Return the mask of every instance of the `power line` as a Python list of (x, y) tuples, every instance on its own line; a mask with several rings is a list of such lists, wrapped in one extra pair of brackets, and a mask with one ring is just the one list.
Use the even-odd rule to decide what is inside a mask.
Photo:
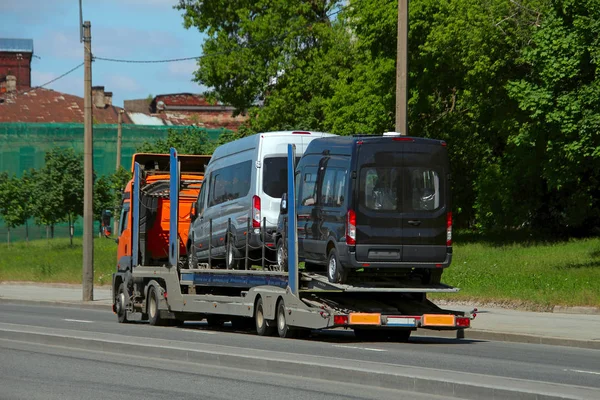
[(84, 63), (80, 63), (80, 64), (76, 66), (55, 78), (43, 84), (37, 86), (22, 90), (13, 92), (8, 92), (4, 93), (6, 98), (6, 95), (10, 95), (12, 94), (16, 95), (28, 93), (36, 90), (37, 89), (43, 88), (59, 80), (75, 71), (84, 65)]
[[(94, 60), (122, 63), (141, 64), (150, 64), (165, 63), (186, 61), (195, 60), (199, 60), (203, 58), (229, 54), (240, 50), (238, 49), (227, 50), (219, 52), (215, 52), (208, 55), (203, 55), (187, 57), (167, 59), (149, 60), (134, 60), (110, 58), (97, 56), (93, 56)], [(335, 11), (327, 14), (323, 17), (314, 22), (311, 22), (302, 27), (295, 29), (298, 30), (310, 27), (317, 22), (328, 19), (338, 14), (352, 6), (356, 6), (356, 4), (349, 4), (348, 5), (341, 7)], [(256, 42), (244, 48), (251, 48), (268, 42), (272, 42), (275, 38), (271, 38)], [(284, 38), (294, 31), (289, 31), (283, 33), (282, 38)], [(359, 0), (354, 3), (359, 3), (365, 0)]]

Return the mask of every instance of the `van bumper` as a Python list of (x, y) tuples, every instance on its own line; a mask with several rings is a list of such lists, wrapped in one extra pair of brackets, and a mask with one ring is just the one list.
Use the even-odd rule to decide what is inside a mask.
[(452, 257), (452, 253), (447, 252), (444, 262), (416, 262), (412, 261), (408, 262), (396, 261), (357, 261), (354, 246), (349, 246), (344, 243), (338, 243), (338, 256), (343, 267), (348, 269), (373, 268), (412, 268), (435, 269), (446, 268), (451, 265)]

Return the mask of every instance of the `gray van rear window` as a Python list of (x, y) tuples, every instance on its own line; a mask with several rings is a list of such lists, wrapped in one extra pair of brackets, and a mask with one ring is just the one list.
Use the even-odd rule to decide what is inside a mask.
[[(281, 198), (283, 193), (287, 191), (287, 156), (278, 156), (276, 157), (268, 157), (264, 158), (263, 167), (263, 192), (268, 195), (274, 198)], [(296, 165), (300, 158), (296, 157)]]

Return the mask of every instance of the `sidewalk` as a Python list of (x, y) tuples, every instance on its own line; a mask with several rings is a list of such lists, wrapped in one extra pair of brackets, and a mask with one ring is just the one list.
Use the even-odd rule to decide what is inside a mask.
[[(547, 313), (537, 312), (519, 311), (499, 308), (490, 308), (474, 305), (478, 308), (477, 317), (473, 321), (470, 329), (465, 330), (465, 338), (485, 340), (547, 344), (600, 349), (600, 314), (582, 314), (572, 313), (575, 309), (565, 309), (566, 313), (560, 312)], [(0, 301), (39, 303), (49, 303), (68, 306), (101, 308), (111, 312), (112, 300), (112, 295), (110, 286), (94, 287), (94, 302), (82, 302), (82, 290), (80, 285), (20, 283), (2, 282), (0, 286)], [(417, 335), (456, 337), (456, 332), (443, 332), (420, 330)], [(474, 307), (446, 305), (442, 308), (464, 311), (471, 311)], [(590, 312), (590, 309), (578, 311)]]

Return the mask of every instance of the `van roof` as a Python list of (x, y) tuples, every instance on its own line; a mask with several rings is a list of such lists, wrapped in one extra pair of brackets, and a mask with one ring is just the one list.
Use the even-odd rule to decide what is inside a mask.
[(313, 131), (307, 131), (297, 130), (295, 131), (275, 131), (259, 133), (236, 140), (224, 144), (216, 148), (212, 156), (212, 160), (216, 161), (216, 160), (228, 155), (230, 155), (258, 147), (261, 138), (281, 137), (291, 135), (303, 136), (303, 135), (321, 138), (335, 135), (328, 133)]
[(339, 136), (325, 137), (312, 141), (304, 154), (319, 154), (328, 149), (331, 154), (351, 155), (355, 144), (359, 142), (364, 143), (372, 143), (398, 141), (404, 141), (412, 143), (436, 145), (446, 146), (446, 142), (441, 140), (418, 137), (383, 135), (356, 135), (352, 136)]

